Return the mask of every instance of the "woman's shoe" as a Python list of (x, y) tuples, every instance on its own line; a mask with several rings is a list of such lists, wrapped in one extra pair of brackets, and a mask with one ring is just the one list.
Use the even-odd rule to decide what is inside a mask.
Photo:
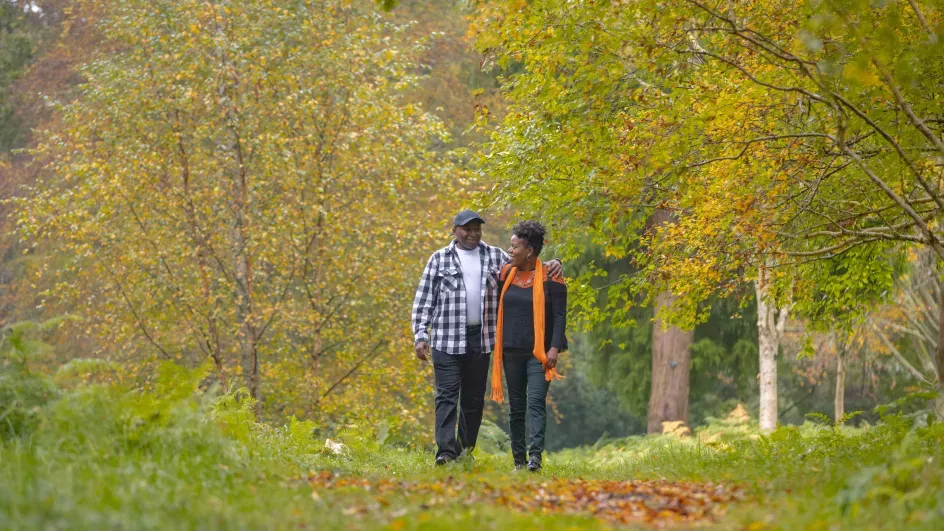
[(527, 464), (527, 469), (532, 472), (537, 472), (542, 468), (541, 459), (539, 456), (532, 456)]

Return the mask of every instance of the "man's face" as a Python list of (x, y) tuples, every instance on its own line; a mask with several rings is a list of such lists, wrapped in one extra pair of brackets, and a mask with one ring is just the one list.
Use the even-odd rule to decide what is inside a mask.
[(474, 220), (464, 225), (454, 227), (453, 233), (459, 246), (464, 249), (469, 250), (476, 248), (480, 242), (482, 237), (482, 221)]

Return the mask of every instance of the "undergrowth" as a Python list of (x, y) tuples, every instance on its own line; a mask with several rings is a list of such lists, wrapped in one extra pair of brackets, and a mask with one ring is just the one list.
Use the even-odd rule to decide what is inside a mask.
[[(327, 448), (314, 423), (292, 419), (277, 427), (255, 422), (252, 401), (242, 392), (222, 394), (199, 390), (201, 374), (166, 365), (154, 392), (146, 393), (117, 385), (81, 385), (64, 390), (43, 376), (0, 372), (0, 527), (15, 529), (281, 529), (290, 527), (448, 529), (605, 527), (591, 516), (512, 512), (495, 505), (432, 504), (404, 493), (392, 507), (365, 501), (370, 492), (356, 491), (314, 492), (309, 478), (321, 472), (374, 479), (503, 484), (546, 481), (549, 477), (613, 480), (649, 479), (738, 485), (745, 494), (744, 501), (730, 508), (721, 527), (821, 528), (840, 527), (884, 528), (890, 525), (931, 528), (944, 517), (943, 424), (889, 411), (879, 425), (854, 428), (818, 425), (788, 426), (762, 436), (751, 422), (716, 421), (690, 437), (631, 437), (549, 455), (542, 475), (513, 474), (501, 434), (492, 433), (477, 453), (477, 460), (442, 468), (433, 467), (431, 452), (386, 445), (369, 426), (333, 435), (344, 445), (337, 453)], [(352, 506), (370, 508), (354, 514)]]

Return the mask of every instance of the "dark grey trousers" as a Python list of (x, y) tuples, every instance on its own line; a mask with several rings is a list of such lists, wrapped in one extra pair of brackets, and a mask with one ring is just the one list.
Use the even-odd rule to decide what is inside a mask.
[(527, 454), (540, 461), (544, 450), (546, 421), (547, 420), (546, 403), (550, 382), (546, 381), (543, 367), (531, 352), (508, 349), (503, 355), (503, 366), (509, 394), (509, 418), (511, 446), (514, 460), (522, 463), (526, 461), (526, 416), (530, 427), (530, 443)]
[[(482, 420), (490, 355), (482, 351), (480, 326), (467, 327), (466, 335), (467, 347), (465, 354), (453, 355), (433, 349), (432, 354), (436, 386), (435, 409), (437, 456), (445, 455), (452, 458), (458, 457), (463, 451), (471, 452), (475, 445)], [(458, 438), (455, 430), (458, 416)]]

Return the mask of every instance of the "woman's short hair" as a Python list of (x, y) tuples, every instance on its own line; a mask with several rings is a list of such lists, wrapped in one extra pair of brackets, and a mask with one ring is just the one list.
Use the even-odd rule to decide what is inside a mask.
[(518, 238), (525, 240), (530, 248), (534, 250), (535, 256), (539, 256), (543, 246), (546, 233), (546, 228), (540, 223), (536, 221), (520, 221), (513, 226), (512, 230), (512, 234)]

